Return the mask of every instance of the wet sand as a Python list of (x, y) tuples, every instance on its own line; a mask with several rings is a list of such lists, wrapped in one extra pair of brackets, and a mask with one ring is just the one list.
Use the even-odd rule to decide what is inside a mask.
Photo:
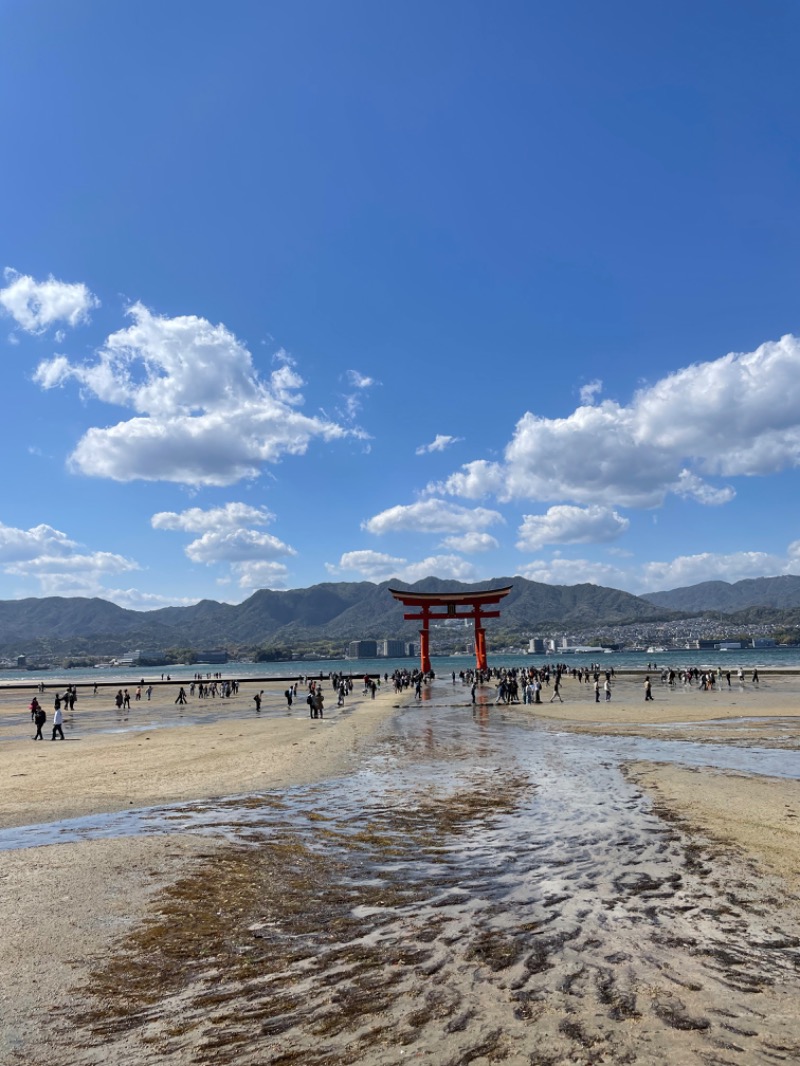
[[(386, 689), (373, 700), (363, 697), (357, 687), (340, 710), (328, 684), (324, 720), (311, 720), (303, 692), (288, 711), (284, 682), (269, 685), (243, 684), (238, 695), (227, 699), (192, 699), (182, 708), (174, 703), (178, 688), (157, 688), (151, 701), (133, 702), (129, 711), (117, 712), (111, 690), (80, 694), (74, 713), (65, 717), (65, 741), (52, 741), (52, 693), (45, 705), (48, 715), (43, 741), (31, 742), (35, 729), (30, 723), (29, 698), (0, 692), (0, 828), (36, 823), (192, 799), (211, 798), (293, 785), (340, 773), (357, 759), (361, 743), (396, 701)], [(264, 690), (261, 713), (256, 713), (252, 696)]]
[[(654, 703), (644, 704), (641, 681), (617, 682), (611, 704), (596, 705), (587, 687), (565, 682), (565, 703), (494, 709), (489, 689), (475, 718), (466, 695), (438, 681), (431, 694), (456, 726), (437, 734), (437, 713), (420, 733), (403, 731), (393, 694), (356, 702), (322, 722), (309, 722), (303, 706), (288, 718), (280, 689), (272, 692), (258, 721), (248, 689), (204, 724), (170, 725), (171, 697), (148, 709), (156, 727), (122, 733), (114, 712), (80, 703), (66, 743), (0, 740), (0, 825), (9, 827), (164, 803), (311, 786), (301, 818), (339, 850), (321, 854), (269, 799), (262, 814), (280, 838), (265, 852), (194, 831), (72, 842), (2, 853), (0, 911), (7, 931), (1, 945), (0, 1063), (95, 1063), (223, 1063), (396, 1063), (412, 1057), (433, 1063), (800, 1062), (797, 974), (800, 785), (795, 781), (631, 761), (606, 814), (600, 799), (575, 807), (576, 840), (565, 855), (556, 829), (530, 845), (532, 869), (547, 870), (547, 886), (508, 888), (515, 868), (527, 861), (515, 830), (482, 858), (491, 826), (527, 804), (574, 776), (573, 798), (585, 778), (560, 756), (559, 734), (663, 736), (745, 745), (753, 741), (721, 723), (751, 717), (752, 737), (774, 733), (781, 747), (797, 750), (800, 680), (780, 679), (732, 693), (669, 692), (654, 684)], [(400, 768), (400, 784), (365, 821), (362, 806), (336, 816), (325, 782), (356, 769), (368, 757)], [(548, 770), (529, 776), (492, 725), (500, 719), (541, 733)], [(200, 998), (189, 996), (192, 950), (229, 941), (236, 926), (246, 934), (199, 979)], [(435, 757), (436, 805), (420, 797), (414, 766)], [(0, 738), (14, 736), (25, 722), (0, 700)], [(510, 920), (521, 894), (530, 894), (527, 928)], [(447, 773), (464, 765), (479, 774), (448, 788)], [(251, 960), (263, 940), (270, 970)], [(601, 845), (603, 819), (613, 822), (610, 844)], [(155, 1009), (162, 993), (172, 1004), (164, 1018)], [(599, 867), (587, 858), (601, 846), (607, 854)], [(338, 929), (327, 957), (320, 947)], [(499, 854), (508, 870), (498, 877)]]

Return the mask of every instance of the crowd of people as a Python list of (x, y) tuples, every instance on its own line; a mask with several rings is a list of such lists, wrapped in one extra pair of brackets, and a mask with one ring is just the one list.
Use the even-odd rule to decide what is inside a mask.
[[(469, 686), (472, 702), (476, 704), (479, 687), (489, 685), (494, 687), (494, 704), (541, 705), (546, 694), (551, 702), (563, 702), (562, 683), (568, 678), (589, 689), (596, 702), (611, 701), (615, 674), (613, 667), (602, 670), (599, 663), (575, 667), (563, 662), (540, 666), (451, 671), (452, 685)], [(297, 698), (300, 685), (304, 686), (310, 718), (324, 718), (324, 680), (329, 682), (337, 698), (337, 707), (341, 708), (356, 686), (352, 674), (332, 673), (325, 677), (321, 672), (319, 677), (301, 677), (291, 683), (284, 693), (289, 711)], [(663, 669), (656, 676), (663, 686), (673, 688), (677, 685), (695, 686), (703, 691), (714, 691), (726, 685), (730, 690), (734, 679), (743, 687), (748, 678), (741, 666), (735, 671), (709, 667), (689, 667), (677, 670), (671, 667)], [(422, 700), (426, 685), (435, 680), (435, 672), (403, 667), (390, 674), (363, 674), (362, 695), (375, 698), (382, 685), (391, 683), (396, 695), (412, 689), (416, 699)], [(181, 684), (174, 702), (185, 706), (189, 698), (208, 699), (226, 699), (239, 694), (239, 680), (225, 680), (221, 674), (196, 674), (187, 689)], [(68, 685), (64, 691), (55, 692), (51, 740), (64, 739), (63, 725), (65, 712), (73, 713), (78, 698), (77, 685)], [(115, 707), (120, 712), (129, 711), (132, 701), (151, 700), (155, 687), (141, 679), (132, 698), (128, 688), (119, 688), (114, 698)], [(31, 719), (37, 728), (33, 740), (43, 740), (47, 714), (35, 695), (30, 704)], [(644, 679), (644, 698), (646, 702), (654, 700), (652, 679), (649, 671)], [(257, 714), (261, 712), (265, 692), (263, 688), (252, 697)], [(751, 684), (759, 685), (758, 668), (750, 672)], [(43, 694), (46, 686), (39, 684), (38, 691)], [(97, 696), (99, 686), (95, 683), (92, 690)]]

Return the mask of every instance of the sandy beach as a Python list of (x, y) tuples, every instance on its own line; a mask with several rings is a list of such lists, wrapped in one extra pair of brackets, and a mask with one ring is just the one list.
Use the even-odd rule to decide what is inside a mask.
[[(0, 692), (0, 829), (14, 831), (15, 850), (4, 851), (0, 876), (0, 912), (3, 916), (0, 1062), (80, 1065), (104, 1061), (140, 1065), (162, 1061), (165, 1046), (176, 1063), (229, 1061), (224, 1054), (175, 1037), (175, 1045), (151, 1043), (147, 1028), (123, 1027), (109, 1039), (91, 1006), (103, 992), (121, 943), (131, 946), (171, 899), (186, 899), (191, 887), (237, 865), (224, 836), (195, 831), (165, 832), (156, 824), (145, 833), (53, 842), (41, 847), (24, 847), (26, 828), (69, 819), (111, 815), (169, 804), (206, 804), (238, 796), (280, 795), (286, 788), (330, 781), (352, 772), (391, 734), (394, 716), (415, 713), (413, 697), (384, 690), (373, 700), (354, 693), (340, 711), (327, 687), (326, 719), (311, 722), (302, 699), (288, 713), (281, 683), (267, 690), (261, 715), (255, 713), (252, 695), (264, 685), (244, 685), (239, 695), (209, 708), (192, 701), (182, 721), (175, 721), (174, 691), (160, 688), (149, 704), (134, 704), (126, 720), (120, 720), (108, 694), (81, 693), (73, 720), (67, 720), (66, 741), (31, 743), (26, 697)], [(763, 888), (752, 907), (778, 915), (790, 943), (798, 942), (797, 877), (800, 872), (800, 781), (737, 772), (680, 767), (663, 761), (633, 759), (624, 764), (627, 781), (671, 832), (704, 852), (721, 877), (737, 876)], [(536, 723), (550, 735), (654, 737), (796, 752), (800, 735), (800, 678), (774, 677), (758, 685), (706, 693), (654, 684), (654, 701), (644, 703), (641, 678), (616, 681), (610, 703), (596, 704), (588, 688), (568, 678), (562, 689), (565, 702), (499, 709), (507, 719)], [(416, 1047), (416, 1055), (432, 1062), (655, 1062), (664, 1049), (648, 1029), (638, 1042), (632, 1017), (626, 1023), (627, 1043), (592, 1059), (585, 1039), (562, 1046), (566, 1030), (539, 1020), (552, 1038), (550, 1057), (523, 1057), (489, 1040), (482, 1055), (458, 1051), (453, 1035)], [(781, 1013), (782, 1061), (800, 1061), (800, 1027), (796, 1009), (763, 989), (760, 1004)], [(353, 1058), (345, 1035), (320, 1059), (304, 1054), (307, 1062), (403, 1061), (398, 1047)], [(705, 1062), (679, 1025), (667, 1026), (680, 1054), (671, 1061)], [(289, 1062), (273, 1043), (255, 1059), (250, 1052), (230, 1061)], [(431, 689), (462, 703), (467, 717), (470, 698), (438, 680)], [(489, 999), (469, 1009), (486, 1012), (486, 1033), (500, 1007)], [(496, 711), (487, 687), (480, 712), (488, 720)], [(463, 758), (465, 740), (455, 738), (447, 759)], [(765, 1044), (757, 1054), (736, 1061), (770, 1061)], [(413, 749), (389, 748), (413, 763)], [(576, 1024), (590, 1025), (575, 1002)]]

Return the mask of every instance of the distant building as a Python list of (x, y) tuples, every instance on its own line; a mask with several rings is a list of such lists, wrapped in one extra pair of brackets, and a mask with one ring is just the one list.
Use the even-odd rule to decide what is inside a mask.
[(384, 658), (391, 658), (406, 657), (406, 653), (407, 644), (401, 640), (395, 639), (385, 639), (377, 642), (377, 656)]
[(532, 638), (529, 640), (528, 651), (529, 654), (545, 654), (545, 642), (543, 638)]
[(21, 669), (25, 669), (27, 664), (26, 655), (19, 655), (16, 659), (17, 668)]
[(206, 650), (197, 653), (196, 660), (197, 664), (218, 664), (227, 663), (229, 659), (227, 651), (223, 650)]
[(349, 642), (347, 647), (346, 658), (351, 659), (376, 658), (378, 655), (378, 643), (374, 640), (358, 640)]
[(776, 640), (769, 638), (754, 638), (752, 641), (752, 648), (771, 648), (776, 646)]
[(116, 665), (121, 666), (133, 666), (138, 664), (142, 656), (142, 651), (138, 649), (127, 653), (116, 660)]

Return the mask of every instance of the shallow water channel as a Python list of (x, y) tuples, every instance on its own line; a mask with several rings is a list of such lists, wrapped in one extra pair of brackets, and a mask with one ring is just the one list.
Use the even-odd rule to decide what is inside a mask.
[(463, 690), (443, 684), (393, 718), (356, 774), (322, 784), (257, 796), (139, 811), (0, 833), (0, 849), (105, 835), (192, 830), (224, 835), (229, 843), (167, 893), (159, 912), (93, 977), (90, 1000), (70, 1020), (85, 1035), (85, 1063), (102, 1042), (140, 1040), (138, 1062), (160, 1062), (165, 1054), (183, 1054), (190, 1063), (394, 1064), (412, 1059), (444, 1066), (471, 1063), (765, 1063), (800, 1061), (797, 1001), (800, 940), (767, 881), (682, 836), (622, 774), (625, 760), (646, 759), (788, 777), (800, 777), (797, 754), (648, 739), (584, 736), (530, 718), (523, 707), (471, 706)]

